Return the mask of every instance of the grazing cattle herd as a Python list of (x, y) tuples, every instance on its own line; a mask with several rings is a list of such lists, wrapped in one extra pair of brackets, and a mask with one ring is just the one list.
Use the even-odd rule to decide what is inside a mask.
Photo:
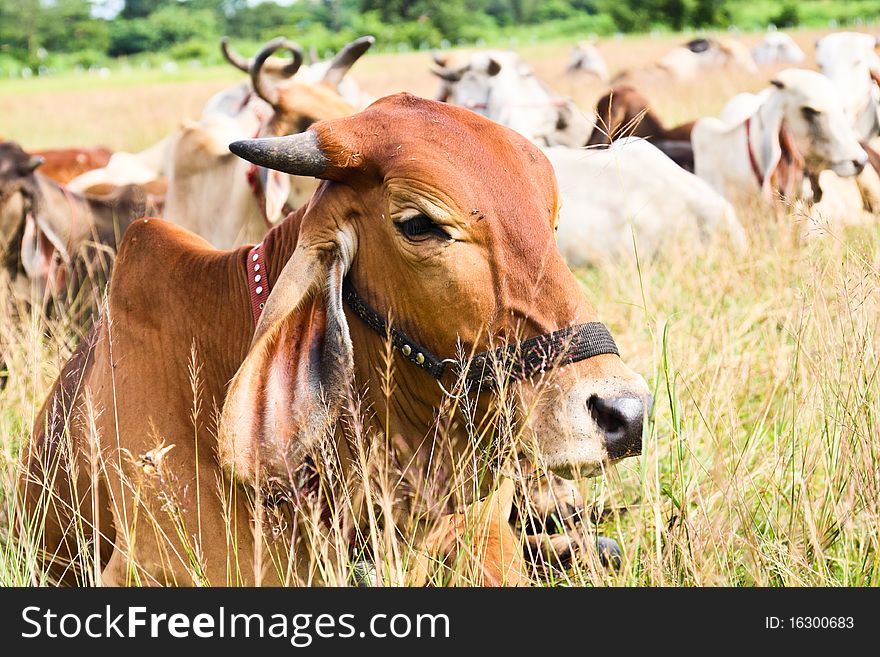
[[(562, 497), (575, 514), (583, 507), (565, 477), (598, 474), (607, 465), (638, 453), (653, 403), (644, 379), (627, 367), (570, 268), (663, 254), (675, 243), (707, 244), (715, 239), (742, 252), (750, 241), (737, 213), (797, 207), (817, 221), (874, 214), (880, 195), (873, 140), (880, 135), (880, 67), (873, 35), (834, 33), (816, 43), (817, 71), (788, 67), (769, 77), (766, 90), (732, 97), (719, 115), (668, 128), (640, 90), (640, 81), (663, 78), (674, 84), (729, 67), (760, 76), (760, 66), (799, 66), (807, 57), (789, 36), (774, 31), (751, 51), (734, 39), (699, 38), (677, 47), (651, 66), (618, 74), (592, 113), (552, 89), (514, 52), (434, 53), (432, 71), (441, 81), (436, 100), (400, 93), (373, 101), (347, 73), (375, 41), (362, 36), (325, 62), (309, 61), (296, 43), (278, 37), (248, 59), (223, 40), (223, 56), (248, 79), (211, 97), (201, 115), (139, 154), (84, 148), (28, 152), (15, 142), (0, 142), (0, 255), (3, 274), (40, 313), (69, 313), (78, 302), (78, 326), (86, 333), (44, 403), (21, 455), (21, 514), (15, 530), (39, 545), (38, 561), (51, 581), (74, 584), (93, 578), (108, 584), (264, 584), (337, 582), (323, 570), (301, 528), (337, 534), (363, 562), (361, 583), (376, 573), (359, 527), (376, 513), (368, 475), (355, 465), (363, 456), (349, 434), (354, 405), (363, 410), (362, 421), (406, 457), (401, 481), (440, 461), (452, 472), (479, 451), (472, 428), (497, 417), (499, 407), (513, 408), (519, 470), (539, 472), (534, 496), (515, 507), (509, 483), (482, 482), (454, 509), (439, 502), (414, 523), (412, 545), (437, 559), (417, 558), (408, 582), (423, 583), (460, 545), (469, 512), (483, 514), (476, 532), (478, 581), (488, 584), (527, 583), (526, 560), (572, 558), (576, 522), (548, 529)], [(572, 51), (568, 75), (610, 80), (599, 45), (584, 41)], [(439, 419), (464, 398), (470, 420), (448, 424), (442, 454), (432, 452)], [(544, 528), (522, 540), (511, 521), (519, 513)], [(347, 492), (345, 514), (334, 511), (330, 489)], [(412, 508), (382, 511), (413, 518)]]

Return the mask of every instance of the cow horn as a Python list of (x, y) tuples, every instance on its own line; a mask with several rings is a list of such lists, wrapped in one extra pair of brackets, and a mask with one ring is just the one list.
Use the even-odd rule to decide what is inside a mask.
[(336, 54), (326, 72), (323, 79), (334, 86), (338, 86), (351, 67), (375, 42), (374, 36), (363, 36), (347, 44)]
[(311, 130), (289, 136), (243, 140), (234, 142), (229, 145), (230, 151), (239, 157), (255, 164), (294, 175), (319, 177), (328, 167), (330, 161), (319, 146), (317, 133)]
[(221, 50), (224, 57), (233, 66), (246, 73), (249, 72), (250, 66), (250, 61), (235, 51), (231, 46), (229, 42), (229, 38), (224, 36), (221, 40)]
[(31, 155), (27, 162), (24, 169), (28, 172), (32, 172), (35, 170), (45, 162), (45, 157), (38, 155)]
[(431, 54), (433, 60), (436, 65), (442, 68), (445, 68), (447, 64), (447, 57), (442, 56), (435, 50), (431, 52)]
[(448, 82), (457, 82), (462, 78), (462, 73), (457, 71), (453, 71), (446, 69), (440, 69), (431, 67), (430, 71), (432, 74)]
[(288, 49), (292, 54), (292, 61), (281, 70), (282, 77), (292, 77), (299, 69), (303, 62), (304, 57), (301, 48), (296, 44), (282, 37), (277, 37), (268, 43), (256, 54), (251, 63), (249, 71), (253, 88), (260, 97), (273, 106), (277, 105), (277, 93), (274, 88), (266, 84), (261, 74), (262, 68), (267, 59), (275, 52), (283, 48)]

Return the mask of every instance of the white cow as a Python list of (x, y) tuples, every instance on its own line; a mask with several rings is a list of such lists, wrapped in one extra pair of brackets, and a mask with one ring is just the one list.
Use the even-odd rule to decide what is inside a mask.
[(67, 185), (69, 189), (78, 193), (87, 193), (91, 188), (110, 185), (116, 187), (132, 184), (142, 185), (156, 180), (166, 175), (170, 147), (173, 140), (172, 134), (144, 150), (137, 153), (129, 153), (121, 151), (113, 153), (105, 167), (86, 172), (71, 180)]
[(771, 31), (766, 34), (763, 40), (754, 46), (751, 50), (751, 54), (755, 63), (760, 66), (783, 64), (801, 64), (806, 59), (806, 55), (790, 36), (784, 33), (776, 31)]
[(572, 49), (569, 62), (568, 69), (571, 72), (584, 72), (595, 76), (599, 81), (606, 82), (609, 80), (609, 73), (605, 62), (595, 43), (585, 41), (579, 43)]
[(880, 59), (875, 51), (877, 40), (873, 35), (849, 32), (842, 32), (829, 35), (818, 40), (816, 46), (816, 59), (821, 72), (832, 81), (840, 98), (847, 116), (852, 124), (860, 141), (867, 141), (880, 134), (880, 93), (875, 78), (880, 72)]
[[(724, 120), (711, 117), (698, 120), (692, 132), (696, 174), (711, 184), (713, 188), (735, 203), (746, 202), (760, 196), (771, 202), (778, 191), (774, 176), (787, 154), (801, 157), (810, 171), (816, 173), (829, 168), (842, 177), (858, 175), (867, 161), (867, 155), (858, 142), (844, 114), (842, 106), (829, 80), (816, 72), (799, 69), (788, 69), (777, 74), (770, 88), (757, 95), (741, 94), (734, 98), (722, 114)], [(784, 138), (783, 123), (792, 140), (789, 145)]]
[[(880, 62), (875, 50), (878, 42), (873, 35), (849, 32), (830, 34), (816, 42), (816, 59), (821, 71), (834, 83), (859, 140), (867, 148), (878, 149), (877, 139), (880, 134)], [(880, 177), (877, 170), (873, 167), (866, 167), (855, 182), (839, 179), (830, 172), (822, 172), (819, 183), (823, 193), (822, 216), (826, 223), (841, 218), (847, 223), (871, 220), (870, 214), (877, 212), (880, 207)]]
[(587, 143), (594, 122), (568, 98), (557, 95), (533, 75), (532, 68), (512, 52), (492, 51), (434, 58), (438, 68), (431, 71), (442, 80), (438, 98), (470, 109), (492, 120), (515, 130), (538, 145), (547, 146), (581, 146)]
[(681, 168), (649, 142), (636, 138), (624, 138), (616, 141), (606, 149), (579, 149), (556, 147), (542, 149), (554, 167), (559, 184), (561, 203), (558, 237), (559, 249), (572, 267), (634, 255), (634, 243), (640, 258), (651, 258), (666, 247), (679, 243), (699, 244), (715, 238), (726, 239), (733, 249), (742, 250), (746, 243), (744, 232), (731, 205), (699, 178)]
[(704, 72), (727, 67), (737, 67), (750, 72), (756, 72), (756, 66), (748, 49), (738, 41), (732, 39), (698, 38), (692, 40), (685, 45), (674, 48), (661, 58), (656, 65), (678, 80), (689, 80)]

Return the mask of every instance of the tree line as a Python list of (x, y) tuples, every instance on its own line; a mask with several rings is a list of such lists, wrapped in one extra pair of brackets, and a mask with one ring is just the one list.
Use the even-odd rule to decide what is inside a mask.
[(583, 38), (588, 35), (668, 29), (727, 27), (740, 16), (759, 16), (754, 20), (792, 26), (800, 21), (803, 5), (822, 5), (826, 13), (836, 6), (841, 14), (851, 15), (858, 4), (858, 11), (880, 13), (880, 0), (825, 0), (797, 3), (793, 0), (300, 0), (280, 5), (270, 0), (257, 3), (240, 0), (124, 0), (120, 12), (113, 14), (111, 0), (0, 0), (0, 59), (35, 66), (55, 60), (82, 66), (96, 65), (114, 57), (161, 53), (175, 59), (216, 60), (217, 40), (221, 34), (255, 44), (282, 33), (321, 51), (335, 49), (358, 34), (374, 33), (381, 48), (441, 47), (454, 44), (491, 42), (524, 34)]

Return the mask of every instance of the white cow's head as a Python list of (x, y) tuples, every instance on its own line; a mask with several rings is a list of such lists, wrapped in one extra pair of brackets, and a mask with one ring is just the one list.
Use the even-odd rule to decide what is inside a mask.
[(513, 129), (537, 144), (546, 145), (582, 146), (586, 143), (592, 128), (591, 123), (570, 99), (555, 94), (533, 74), (532, 68), (512, 52), (491, 51), (463, 55), (433, 56), (437, 67), (431, 71), (442, 80), (437, 99), (468, 108), (496, 122)]
[(860, 173), (867, 161), (867, 155), (859, 144), (851, 125), (847, 119), (841, 102), (834, 86), (829, 79), (816, 72), (802, 69), (785, 69), (771, 81), (775, 89), (767, 101), (781, 104), (784, 121), (792, 135), (810, 170), (817, 171), (830, 168), (839, 176), (851, 176)]
[(785, 64), (800, 64), (806, 59), (806, 55), (790, 36), (781, 32), (769, 32), (761, 42), (752, 48), (752, 56), (756, 64), (762, 65)]
[(880, 131), (880, 121), (878, 121), (878, 108), (880, 101), (880, 93), (871, 74), (880, 74), (880, 59), (875, 51), (877, 40), (873, 35), (849, 32), (842, 32), (829, 35), (816, 42), (816, 59), (821, 72), (832, 81), (840, 98), (847, 116), (862, 141), (876, 136)]

